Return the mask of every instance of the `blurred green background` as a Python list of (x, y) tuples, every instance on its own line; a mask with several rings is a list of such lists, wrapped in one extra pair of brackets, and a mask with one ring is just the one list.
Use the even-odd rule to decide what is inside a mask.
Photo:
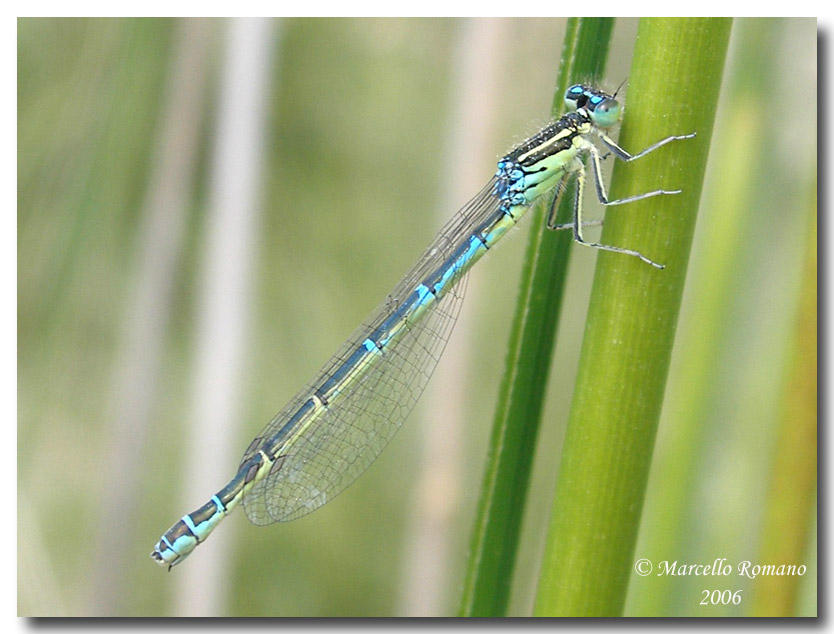
[[(316, 371), (410, 266), (444, 221), (488, 180), (497, 157), (547, 121), (565, 24), (561, 19), (289, 19), (264, 22), (184, 19), (23, 19), (18, 22), (18, 610), (21, 615), (126, 615), (379, 616), (455, 612), (525, 240), (524, 228), (472, 272), (466, 306), (437, 373), (413, 416), (380, 458), (353, 487), (314, 514), (288, 524), (257, 529), (236, 512), (187, 562), (167, 573), (147, 557), (162, 532), (224, 485), (252, 437)], [(815, 20), (736, 20), (642, 529), (636, 556), (692, 562), (757, 560), (800, 296), (802, 272), (816, 209), (816, 24)], [(595, 254), (579, 248), (574, 256), (516, 578), (511, 614), (529, 614), (581, 336)], [(256, 82), (254, 168), (261, 181), (232, 178), (229, 187), (255, 192), (240, 235), (223, 227), (216, 215), (229, 207), (219, 184), (242, 163), (221, 133), (232, 82)], [(750, 604), (700, 607), (703, 578), (635, 578), (630, 584), (628, 615), (744, 615)], [(618, 19), (606, 74), (613, 90), (627, 75), (638, 22)], [(229, 331), (205, 326), (215, 281), (232, 279)], [(798, 613), (816, 614), (815, 533), (802, 562), (810, 568), (799, 585)], [(249, 67), (266, 73), (223, 75), (239, 48), (250, 50)], [(203, 395), (230, 391), (216, 408)], [(752, 592), (751, 581), (734, 580), (730, 587)]]

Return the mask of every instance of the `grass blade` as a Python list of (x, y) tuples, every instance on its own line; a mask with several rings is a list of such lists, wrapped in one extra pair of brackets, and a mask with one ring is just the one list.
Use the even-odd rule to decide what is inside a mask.
[[(550, 232), (544, 226), (542, 210), (538, 209), (530, 221), (534, 224), (526, 255), (505, 370), (493, 425), (487, 464), (471, 544), (460, 614), (466, 616), (503, 616), (506, 612), (518, 547), (518, 543), (555, 335), (563, 294), (569, 254), (572, 242), (569, 232)], [(554, 99), (553, 115), (559, 114), (564, 93), (570, 83), (580, 78), (601, 76), (614, 20), (595, 18), (572, 18), (568, 24)], [(559, 211), (559, 218), (567, 218), (570, 196), (564, 196)]]

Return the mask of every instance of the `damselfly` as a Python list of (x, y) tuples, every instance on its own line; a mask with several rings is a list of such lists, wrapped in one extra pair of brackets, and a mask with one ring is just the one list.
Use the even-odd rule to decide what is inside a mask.
[[(657, 190), (617, 200), (609, 200), (602, 180), (600, 151), (591, 140), (596, 139), (622, 161), (633, 161), (672, 141), (694, 137), (694, 133), (668, 137), (631, 156), (603, 132), (617, 122), (621, 111), (615, 96), (580, 84), (567, 89), (565, 101), (571, 111), (511, 151), (499, 161), (496, 175), (442, 229), (417, 262), (371, 316), (361, 325), (307, 386), (276, 415), (246, 449), (235, 477), (202, 507), (178, 520), (161, 538), (150, 555), (160, 564), (172, 566), (182, 562), (241, 501), (251, 522), (258, 525), (295, 519), (321, 507), (352, 483), (382, 451), (415, 405), (443, 350), (457, 316), (469, 269), (548, 192), (554, 191), (546, 223), (551, 230), (570, 229), (579, 244), (633, 256), (661, 270), (662, 265), (631, 249), (585, 241), (583, 234), (582, 199), (586, 173), (585, 164), (589, 156), (597, 195), (603, 205), (616, 205), (681, 191)], [(555, 224), (556, 199), (572, 177), (576, 182), (572, 222)]]

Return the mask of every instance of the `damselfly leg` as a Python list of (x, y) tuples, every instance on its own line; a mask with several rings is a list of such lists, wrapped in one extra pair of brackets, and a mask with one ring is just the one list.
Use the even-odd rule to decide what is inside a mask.
[[(565, 177), (558, 187), (550, 206), (547, 218), (547, 228), (554, 230), (572, 229), (575, 242), (583, 245), (595, 248), (634, 256), (658, 269), (662, 269), (666, 266), (649, 259), (638, 251), (584, 240), (582, 229), (587, 226), (601, 225), (603, 221), (584, 221), (582, 216), (583, 198), (586, 174), (584, 161), (578, 156), (572, 168), (566, 172)], [(608, 154), (602, 156), (594, 144), (583, 138), (580, 144), (580, 151), (590, 156), (597, 198), (606, 207), (634, 202), (656, 196), (678, 194), (682, 190), (656, 190), (628, 197), (612, 200), (608, 199), (602, 175), (601, 162)], [(672, 141), (693, 138), (695, 134), (669, 136), (633, 155), (629, 153), (600, 131), (597, 131), (597, 136), (613, 154), (625, 162), (629, 162), (642, 157)], [(573, 175), (575, 182), (573, 221), (557, 225), (555, 221), (556, 203), (567, 179)]]

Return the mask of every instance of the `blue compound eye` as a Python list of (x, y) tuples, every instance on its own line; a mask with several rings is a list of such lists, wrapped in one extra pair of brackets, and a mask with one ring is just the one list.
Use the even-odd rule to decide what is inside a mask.
[(595, 104), (592, 98), (589, 109), (591, 117), (595, 124), (603, 128), (612, 126), (618, 121), (620, 110), (619, 104), (615, 99), (606, 97), (601, 99)]

